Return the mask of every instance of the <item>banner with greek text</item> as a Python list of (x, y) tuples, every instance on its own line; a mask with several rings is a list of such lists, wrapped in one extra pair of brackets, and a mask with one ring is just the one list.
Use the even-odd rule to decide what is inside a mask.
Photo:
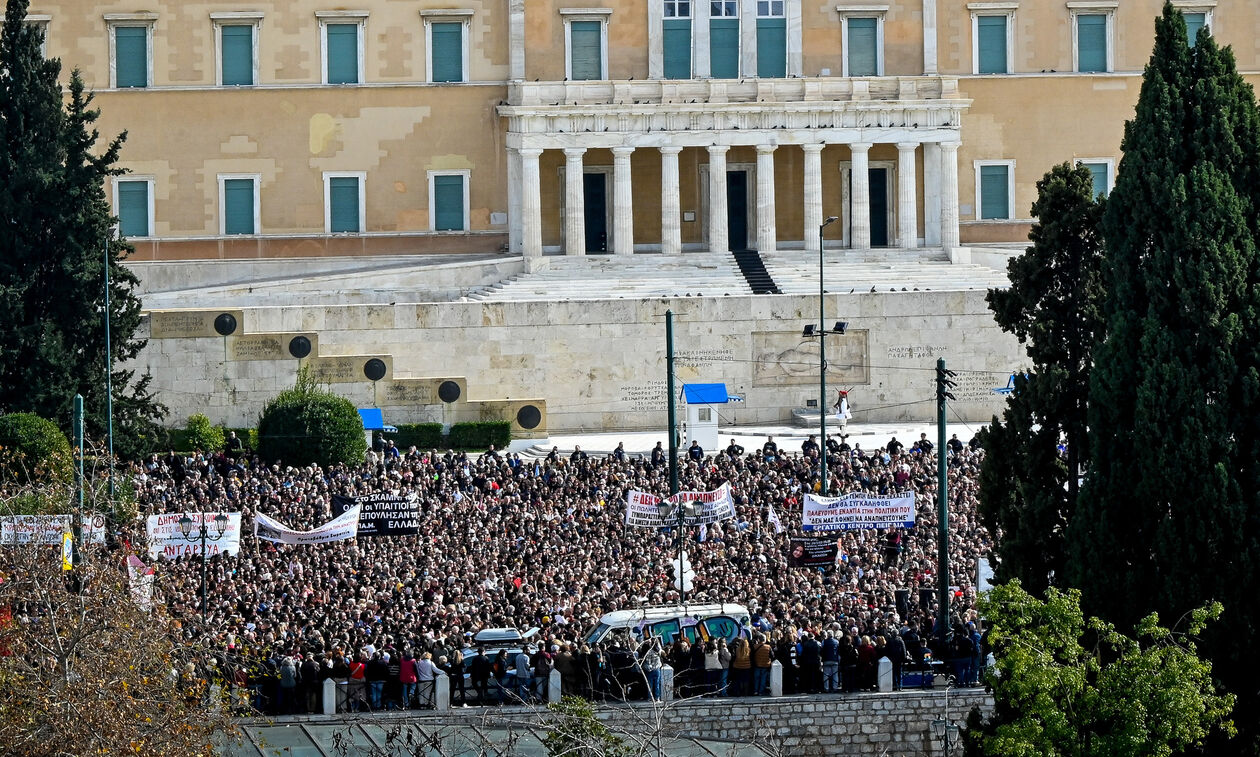
[(856, 493), (837, 498), (817, 497), (809, 493), (805, 495), (803, 509), (803, 530), (807, 532), (865, 529), (884, 529), (900, 527), (913, 527), (915, 523), (914, 493), (910, 492), (897, 495), (875, 495)]
[[(150, 559), (175, 559), (181, 557), (202, 555), (201, 529), (204, 521), (207, 532), (205, 551), (208, 555), (239, 553), (241, 532), (241, 513), (208, 513), (191, 512), (187, 513), (167, 513), (148, 516), (147, 529)], [(191, 521), (188, 534), (184, 535), (180, 520), (186, 517)], [(216, 521), (216, 516), (226, 516), (224, 520)], [(224, 530), (218, 535), (221, 525)]]
[(382, 492), (355, 496), (332, 495), (332, 513), (339, 516), (358, 505), (361, 511), (357, 537), (411, 535), (417, 534), (419, 529), (419, 515), (415, 497), (408, 498)]
[[(685, 521), (687, 526), (705, 525), (718, 522), (735, 516), (734, 504), (728, 483), (718, 489), (710, 492), (681, 492), (666, 499), (675, 508), (689, 502), (695, 503), (695, 512), (693, 516), (688, 516)], [(649, 528), (673, 527), (677, 525), (677, 514), (663, 519), (658, 508), (661, 498), (653, 494), (631, 490), (627, 495), (626, 525)]]
[(332, 520), (310, 531), (300, 531), (292, 529), (262, 514), (256, 515), (254, 535), (261, 540), (292, 545), (326, 543), (351, 539), (356, 536), (361, 512), (360, 507), (356, 505)]
[[(72, 532), (72, 515), (60, 515), (38, 516), (32, 515), (0, 516), (0, 544), (7, 545), (33, 544), (40, 545), (61, 545), (63, 534)], [(83, 514), (82, 519), (83, 539), (89, 544), (103, 544), (105, 540), (105, 516), (101, 514)]]

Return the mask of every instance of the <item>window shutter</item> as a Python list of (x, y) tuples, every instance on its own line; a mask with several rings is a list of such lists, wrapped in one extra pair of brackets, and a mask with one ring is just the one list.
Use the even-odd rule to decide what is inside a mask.
[(570, 23), (571, 63), (571, 79), (576, 80), (598, 80), (604, 78), (602, 68), (601, 21), (574, 21)]
[(329, 84), (358, 83), (358, 24), (326, 24), (327, 78)]
[(148, 73), (147, 27), (118, 26), (114, 28), (115, 38), (115, 50), (116, 82), (118, 87), (145, 87), (149, 86)]
[(463, 61), (463, 24), (456, 22), (431, 23), (430, 34), (432, 46), (431, 52), (432, 80), (436, 82), (464, 82)]
[(253, 85), (253, 27), (244, 25), (226, 25), (221, 27), (222, 80), (223, 85)]
[(762, 18), (757, 20), (757, 76), (765, 78), (781, 78), (786, 76), (786, 20), (782, 18)]
[(978, 74), (1004, 74), (1009, 73), (1007, 58), (1007, 32), (1008, 16), (977, 16)]
[(981, 219), (1005, 219), (1010, 218), (1009, 204), (1009, 187), (1008, 166), (1002, 165), (981, 166), (980, 170), (981, 186)]
[(850, 18), (847, 23), (848, 27), (848, 54), (849, 76), (878, 76), (877, 63), (876, 34), (877, 18)]
[(465, 229), (464, 216), (464, 177), (460, 175), (441, 175), (433, 177), (434, 204), (434, 229), (440, 231)]
[(710, 73), (713, 78), (739, 78), (739, 20), (732, 18), (712, 18), (710, 22)]
[(224, 230), (226, 234), (255, 234), (254, 213), (254, 197), (255, 187), (253, 179), (224, 179)]
[(1091, 173), (1092, 181), (1092, 193), (1094, 197), (1107, 194), (1107, 183), (1108, 165), (1099, 163), (1087, 163), (1086, 166)]
[(330, 232), (360, 232), (359, 181), (358, 177), (334, 177), (329, 179), (330, 227)]
[(1194, 48), (1198, 31), (1206, 25), (1206, 13), (1198, 12), (1200, 13), (1183, 13), (1185, 21), (1189, 46)]
[(689, 79), (692, 75), (691, 56), (692, 46), (691, 19), (665, 19), (663, 23), (664, 78), (669, 79)]
[(147, 181), (118, 181), (117, 186), (117, 195), (116, 199), (120, 233), (124, 237), (138, 237), (149, 236), (149, 200), (148, 196), (149, 186)]
[(1078, 72), (1105, 72), (1107, 67), (1106, 15), (1101, 14), (1082, 14), (1077, 16), (1078, 46)]

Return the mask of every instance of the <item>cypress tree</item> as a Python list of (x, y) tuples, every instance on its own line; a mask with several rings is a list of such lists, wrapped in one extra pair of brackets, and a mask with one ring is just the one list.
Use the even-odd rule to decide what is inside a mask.
[[(60, 62), (41, 55), (42, 31), (25, 22), (28, 0), (8, 0), (0, 42), (0, 229), (0, 407), (9, 412), (33, 412), (69, 429), (73, 395), (84, 395), (89, 435), (100, 439), (106, 430), (104, 279), (107, 244), (111, 283), (111, 344), (115, 365), (135, 358), (145, 343), (134, 336), (140, 324), (140, 304), (134, 293), (136, 277), (120, 263), (132, 248), (111, 236), (115, 221), (105, 197), (104, 182), (122, 172), (115, 166), (126, 134), (111, 140), (99, 154), (94, 153), (99, 135), (93, 126), (99, 114), (77, 71), (72, 72), (65, 93), (59, 83)], [(113, 376), (116, 446), (121, 453), (136, 452), (164, 412), (148, 390), (149, 376), (136, 377), (134, 370), (116, 367)]]
[(1031, 210), (1037, 221), (1030, 232), (1031, 247), (1009, 263), (1010, 288), (990, 290), (987, 300), (998, 324), (1024, 343), (1032, 364), (1026, 376), (1018, 376), (1002, 420), (995, 418), (981, 436), (987, 453), (980, 479), (980, 514), (988, 528), (1001, 531), (996, 553), (999, 559), (995, 571), (999, 582), (1017, 577), (1030, 593), (1041, 594), (1054, 579), (1062, 580), (1065, 556), (1064, 532), (1075, 509), (1079, 472), (1088, 455), (1086, 414), (1093, 347), (1100, 331), (1102, 202), (1094, 196), (1088, 168), (1065, 163), (1054, 167), (1038, 183), (1038, 198)]
[(1225, 684), (1240, 695), (1236, 721), (1250, 731), (1229, 749), (1254, 749), (1258, 696), (1248, 671), (1257, 617), (1258, 489), (1257, 350), (1257, 201), (1260, 190), (1260, 135), (1254, 91), (1238, 75), (1231, 51), (1218, 47), (1205, 29), (1189, 49), (1182, 15), (1167, 4), (1156, 26), (1155, 49), (1146, 70), (1135, 117), (1125, 125), (1122, 159), (1103, 222), (1106, 245), (1106, 337), (1097, 349), (1090, 398), (1091, 461), (1086, 485), (1069, 529), (1071, 579), (1082, 589), (1088, 610), (1128, 629), (1151, 609), (1173, 622), (1195, 606), (1216, 599), (1226, 606), (1221, 622), (1210, 632), (1204, 648)]

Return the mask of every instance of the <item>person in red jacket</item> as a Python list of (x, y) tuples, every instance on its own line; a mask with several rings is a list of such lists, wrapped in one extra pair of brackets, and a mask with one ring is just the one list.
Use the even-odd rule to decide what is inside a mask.
[(416, 686), (418, 680), (416, 663), (409, 650), (403, 652), (403, 656), (400, 665), (399, 678), (402, 688), (403, 709), (411, 709), (415, 698)]

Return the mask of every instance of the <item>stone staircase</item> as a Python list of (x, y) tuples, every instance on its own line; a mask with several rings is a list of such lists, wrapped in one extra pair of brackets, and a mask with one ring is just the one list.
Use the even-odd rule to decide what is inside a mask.
[(754, 294), (778, 294), (782, 293), (767, 270), (759, 253), (753, 249), (743, 251), (733, 251), (732, 254), (741, 272)]
[[(1006, 272), (975, 264), (953, 264), (942, 250), (919, 250), (915, 251), (887, 250), (859, 251), (838, 250), (825, 252), (825, 285), (828, 292), (839, 293), (934, 291), (960, 291), (1007, 287), (1009, 282)], [(761, 255), (767, 269), (781, 291), (786, 294), (818, 294), (819, 260), (816, 252), (780, 251)]]
[(653, 254), (626, 256), (559, 256), (545, 257), (539, 270), (518, 275), (471, 293), (463, 299), (473, 301), (573, 300), (700, 296), (751, 295), (752, 290), (730, 254), (688, 253), (676, 256)]

